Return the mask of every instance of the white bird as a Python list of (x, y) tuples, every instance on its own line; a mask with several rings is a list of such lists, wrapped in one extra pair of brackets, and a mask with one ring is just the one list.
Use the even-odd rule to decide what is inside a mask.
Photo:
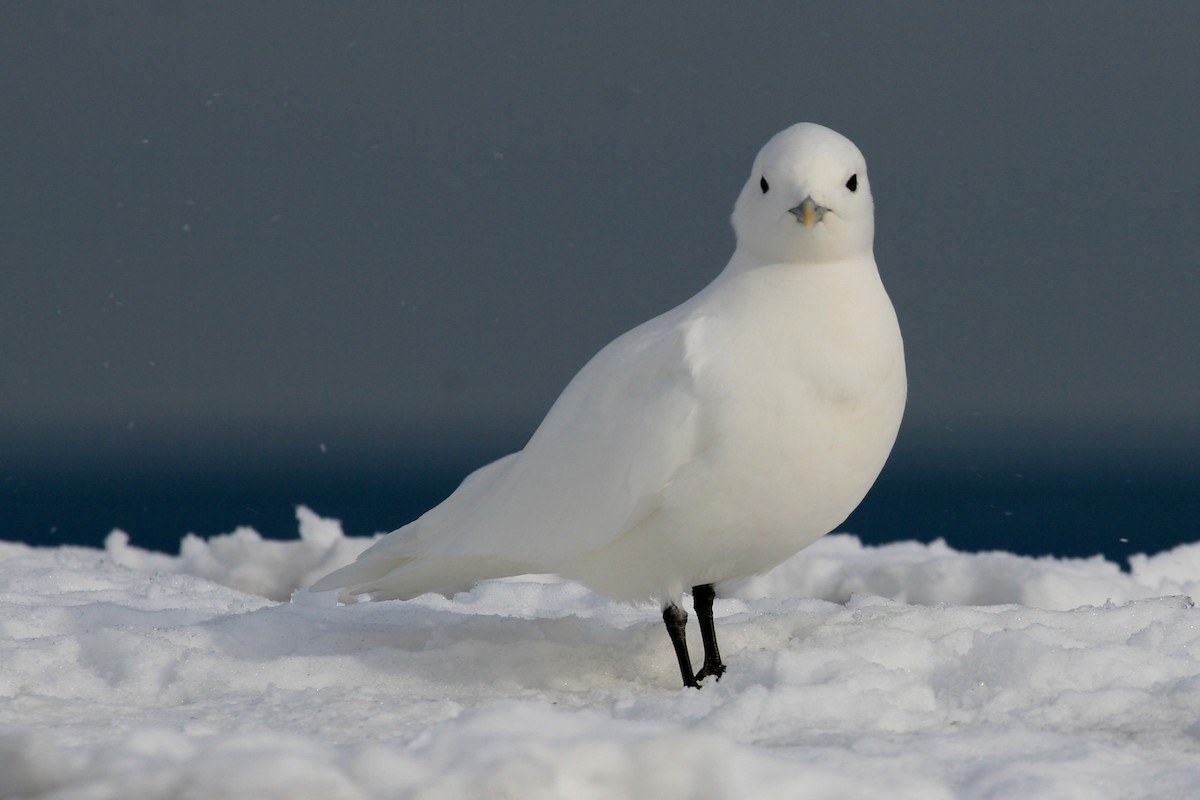
[[(873, 204), (865, 161), (854, 143), (826, 127), (802, 122), (778, 133), (761, 150), (731, 215), (737, 246), (726, 268), (693, 298), (615, 339), (590, 360), (563, 391), (524, 449), (472, 472), (451, 496), (415, 521), (383, 537), (354, 562), (320, 579), (311, 590), (342, 589), (341, 598), (408, 599), (429, 591), (451, 596), (482, 580), (529, 573), (558, 573), (619, 601), (659, 601), (685, 686), (724, 672), (712, 619), (713, 583), (766, 572), (842, 523), (873, 485), (895, 441), (905, 403), (906, 381), (901, 334), (873, 256)], [(702, 668), (694, 673), (683, 634), (687, 615), (678, 604), (690, 586), (706, 653)]]

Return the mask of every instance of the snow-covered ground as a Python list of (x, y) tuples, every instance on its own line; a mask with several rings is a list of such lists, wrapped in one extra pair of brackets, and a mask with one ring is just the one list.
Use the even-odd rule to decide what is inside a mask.
[(1200, 616), (1188, 598), (1200, 590), (1200, 543), (1131, 561), (1129, 573), (1102, 559), (1063, 560), (955, 552), (942, 543), (863, 547), (853, 536), (830, 536), (763, 578), (744, 583), (715, 607), (728, 674), (699, 691), (683, 689), (657, 609), (615, 605), (575, 584), (532, 578), (488, 583), (457, 597), (346, 606), (297, 589), (360, 552), (367, 540), (346, 539), (337, 523), (300, 509), (300, 540), (267, 542), (248, 529), (210, 540), (186, 539), (178, 558), (141, 550), (114, 532), (104, 550), (0, 543), (0, 797), (77, 798), (704, 798), (1180, 798), (1200, 796)]

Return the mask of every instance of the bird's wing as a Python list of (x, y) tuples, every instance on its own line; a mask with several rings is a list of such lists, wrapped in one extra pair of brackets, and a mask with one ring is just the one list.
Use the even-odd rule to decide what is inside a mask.
[(549, 570), (560, 560), (599, 549), (655, 511), (661, 491), (676, 472), (702, 450), (701, 421), (695, 395), (694, 364), (689, 361), (685, 321), (670, 312), (619, 337), (598, 353), (566, 387), (524, 450), (486, 466), (469, 476), (456, 492), (417, 521), (379, 541), (364, 557), (402, 558), (487, 557)]
[[(343, 602), (352, 602), (357, 594), (370, 593), (375, 599), (408, 598), (429, 591), (454, 592), (467, 587), (483, 577), (497, 577), (525, 570), (507, 568), (501, 564), (481, 565), (477, 560), (439, 559), (432, 566), (428, 559), (421, 559), (419, 535), (436, 529), (453, 530), (455, 518), (468, 517), (472, 510), (520, 454), (513, 453), (476, 470), (467, 477), (449, 499), (416, 521), (387, 535), (361, 553), (355, 561), (322, 577), (309, 588), (313, 591), (343, 589)], [(404, 576), (397, 578), (395, 573), (405, 567)], [(495, 576), (487, 574), (493, 567), (499, 570)], [(430, 568), (421, 571), (420, 564)]]

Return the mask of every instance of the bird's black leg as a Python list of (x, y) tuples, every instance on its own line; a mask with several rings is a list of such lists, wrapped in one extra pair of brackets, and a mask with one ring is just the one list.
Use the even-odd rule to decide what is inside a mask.
[(727, 667), (722, 663), (717, 643), (712, 611), (715, 594), (712, 584), (705, 584), (693, 587), (693, 601), (699, 624), (704, 648), (704, 662), (702, 668), (694, 675), (697, 681), (711, 675), (719, 681)]
[(677, 657), (684, 686), (700, 688), (693, 671), (687, 646), (685, 631), (688, 614), (681, 608), (673, 603), (663, 608), (663, 619), (665, 624)]

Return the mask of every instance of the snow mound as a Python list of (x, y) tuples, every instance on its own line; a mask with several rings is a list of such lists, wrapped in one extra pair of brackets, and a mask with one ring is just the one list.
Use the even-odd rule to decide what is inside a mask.
[(324, 519), (302, 505), (296, 512), (299, 525), (299, 539), (286, 541), (266, 540), (252, 528), (242, 526), (230, 534), (219, 535), (206, 540), (189, 533), (181, 542), (179, 558), (130, 546), (127, 533), (116, 529), (106, 538), (105, 549), (115, 563), (141, 572), (159, 572), (194, 575), (246, 593), (262, 595), (273, 600), (286, 600), (298, 589), (309, 585), (322, 575), (353, 560), (372, 543), (371, 539), (345, 537), (337, 520)]
[[(855, 594), (874, 595), (917, 605), (983, 605), (1014, 604), (1057, 610), (1170, 595), (1200, 596), (1200, 545), (1184, 545), (1160, 554), (1133, 556), (1127, 571), (1100, 556), (1084, 559), (1033, 558), (1004, 552), (966, 553), (953, 550), (942, 539), (929, 544), (910, 541), (871, 547), (849, 534), (832, 534), (761, 577), (723, 584), (723, 594), (750, 599), (794, 596), (820, 598), (844, 604)], [(116, 529), (106, 538), (105, 550), (114, 563), (140, 572), (193, 575), (240, 591), (283, 602), (328, 572), (352, 561), (378, 538), (346, 538), (337, 520), (327, 519), (302, 506), (297, 509), (299, 539), (283, 541), (265, 540), (254, 529), (245, 527), (205, 540), (190, 534), (182, 539), (179, 557), (132, 547), (126, 534)], [(308, 602), (333, 602), (331, 597), (321, 601), (296, 598)]]
[(370, 542), (343, 537), (339, 525), (301, 509), (298, 541), (265, 541), (247, 528), (206, 542), (189, 537), (176, 557), (140, 550), (115, 532), (102, 550), (0, 543), (0, 797), (63, 798), (760, 798), (1081, 798), (1190, 796), (1200, 779), (1200, 626), (1190, 599), (1200, 572), (1200, 543), (1131, 561), (1129, 573), (1102, 559), (1069, 560), (955, 552), (943, 543), (865, 547), (852, 536), (831, 536), (766, 576), (726, 588), (738, 594), (715, 605), (729, 671), (721, 682), (684, 691), (657, 611), (612, 603), (577, 584), (530, 577), (485, 583), (451, 601), (430, 595), (409, 602), (333, 606), (332, 596), (296, 591), (316, 576), (351, 559)]

